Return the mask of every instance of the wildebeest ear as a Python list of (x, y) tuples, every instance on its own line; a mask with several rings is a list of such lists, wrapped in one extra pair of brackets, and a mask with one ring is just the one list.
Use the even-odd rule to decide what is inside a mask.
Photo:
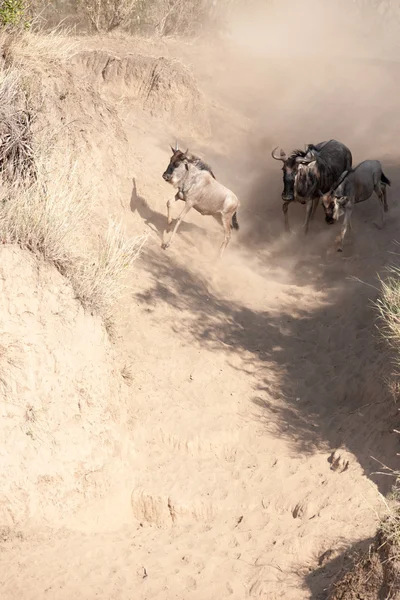
[(309, 151), (303, 160), (304, 164), (309, 164), (307, 163), (313, 162), (317, 160), (317, 158), (314, 152), (313, 151)]
[(170, 145), (171, 150), (173, 154), (175, 153), (175, 149), (171, 146), (173, 145)]

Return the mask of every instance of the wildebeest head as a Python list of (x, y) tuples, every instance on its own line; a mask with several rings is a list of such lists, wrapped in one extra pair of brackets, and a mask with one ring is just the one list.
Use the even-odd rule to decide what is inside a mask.
[(172, 155), (169, 164), (162, 176), (164, 180), (170, 183), (175, 187), (179, 187), (179, 184), (186, 175), (186, 173), (189, 169), (189, 163), (190, 163), (202, 171), (208, 171), (215, 180), (215, 176), (210, 166), (199, 157), (189, 152), (188, 148), (185, 152), (180, 151), (178, 147), (178, 142), (174, 149), (171, 145)]
[(325, 215), (325, 219), (328, 224), (333, 224), (335, 220), (334, 218), (335, 210), (335, 203), (333, 193), (330, 189), (330, 191), (322, 195), (322, 204), (324, 209)]
[(165, 181), (169, 183), (175, 187), (179, 187), (179, 183), (183, 178), (188, 170), (188, 150), (185, 152), (180, 151), (177, 143), (174, 149), (171, 145), (172, 155), (169, 164), (162, 176)]
[(345, 171), (331, 189), (325, 194), (321, 194), (323, 207), (325, 212), (325, 219), (328, 224), (332, 224), (339, 219), (340, 216), (344, 213), (344, 209), (347, 199), (345, 191), (345, 180), (349, 172)]
[(306, 197), (312, 193), (317, 184), (317, 168), (315, 152), (308, 149), (305, 151), (296, 150), (289, 157), (281, 148), (279, 156), (275, 154), (278, 146), (272, 152), (272, 157), (283, 162), (283, 181), (284, 187), (281, 197), (284, 202), (291, 202), (295, 200), (295, 195), (303, 205)]

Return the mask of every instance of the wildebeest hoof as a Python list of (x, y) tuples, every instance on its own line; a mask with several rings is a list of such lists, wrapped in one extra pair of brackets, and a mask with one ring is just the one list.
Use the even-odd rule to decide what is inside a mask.
[(170, 245), (169, 242), (167, 243), (162, 243), (161, 248), (162, 246), (162, 249), (166, 250), (169, 246)]
[(337, 252), (343, 252), (343, 248), (339, 248), (341, 247), (337, 248)]

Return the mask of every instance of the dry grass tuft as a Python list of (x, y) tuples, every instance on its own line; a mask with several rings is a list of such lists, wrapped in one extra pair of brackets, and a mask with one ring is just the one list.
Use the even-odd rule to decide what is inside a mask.
[(387, 513), (381, 524), (381, 529), (387, 542), (390, 544), (392, 557), (397, 561), (400, 561), (400, 474), (397, 474), (396, 480), (388, 499), (388, 508)]
[(43, 257), (47, 261), (54, 264), (63, 274), (67, 274), (77, 259), (76, 250), (85, 221), (89, 218), (87, 204), (73, 176), (73, 170), (66, 169), (64, 173), (58, 172), (47, 179), (44, 164), (40, 164), (37, 179), (34, 183), (27, 187), (4, 186), (0, 198), (0, 238), (3, 244), (17, 244), (21, 247)]
[(101, 241), (98, 250), (77, 264), (75, 270), (69, 275), (76, 294), (83, 306), (91, 309), (101, 316), (108, 330), (112, 327), (114, 310), (115, 306), (127, 289), (124, 285), (124, 280), (131, 265), (137, 259), (148, 236), (148, 233), (128, 240), (120, 223), (110, 222), (105, 239)]
[(32, 131), (31, 127), (34, 120), (33, 114), (27, 107), (26, 97), (22, 89), (21, 77), (17, 70), (11, 69), (4, 71), (0, 71), (0, 168), (1, 178), (11, 183), (24, 183), (33, 181), (36, 176), (36, 167), (34, 155)]
[[(380, 559), (383, 571), (384, 588), (382, 597), (395, 598), (400, 592), (400, 473), (388, 469), (395, 479), (391, 493), (388, 499), (386, 515), (381, 522), (379, 534), (380, 542), (377, 548), (377, 553), (385, 554)], [(400, 267), (392, 266), (388, 271), (389, 276), (384, 280), (380, 279), (381, 287), (381, 294), (375, 305), (381, 319), (381, 333), (394, 351), (395, 356), (394, 363), (396, 371), (389, 387), (397, 400), (399, 396), (400, 353)]]
[(78, 42), (64, 29), (58, 27), (45, 33), (38, 31), (28, 31), (21, 29), (11, 29), (5, 28), (0, 31), (0, 47), (2, 48), (3, 58), (6, 67), (12, 67), (29, 72), (32, 68), (35, 72), (42, 67), (46, 68), (59, 66), (67, 62), (78, 48)]
[(133, 376), (132, 369), (131, 365), (127, 364), (126, 364), (122, 367), (121, 371), (121, 375), (128, 386), (132, 385), (133, 381)]
[[(143, 235), (132, 239), (127, 239), (120, 224), (110, 223), (106, 236), (100, 240), (98, 249), (94, 251), (89, 250), (84, 239), (90, 224), (90, 205), (87, 196), (82, 190), (73, 168), (66, 166), (64, 171), (57, 170), (49, 171), (49, 161), (43, 161), (39, 162), (37, 180), (30, 186), (23, 188), (12, 186), (4, 186), (0, 195), (0, 241), (4, 244), (16, 244), (36, 254), (55, 266), (71, 283), (76, 297), (86, 309), (93, 311), (101, 316), (109, 332), (112, 328), (115, 305), (126, 289), (123, 282), (124, 278), (132, 264), (139, 255), (147, 236)], [(65, 165), (71, 164), (66, 160)]]
[[(381, 287), (381, 295), (375, 304), (382, 321), (381, 331), (383, 336), (389, 343), (394, 350), (398, 353), (400, 349), (400, 268), (393, 266), (389, 269), (389, 277), (384, 280), (380, 279)], [(400, 359), (396, 359), (397, 365), (400, 365)]]

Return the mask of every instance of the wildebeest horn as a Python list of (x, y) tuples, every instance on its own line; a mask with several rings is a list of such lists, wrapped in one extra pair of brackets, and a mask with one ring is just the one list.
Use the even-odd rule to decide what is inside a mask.
[(279, 146), (275, 147), (277, 148), (274, 148), (271, 154), (272, 158), (276, 159), (274, 160), (279, 160), (284, 162), (287, 158), (287, 156), (285, 152), (281, 149), (280, 150), (280, 155), (278, 156), (275, 155), (275, 153)]
[(176, 139), (175, 151), (179, 150), (178, 142)]

